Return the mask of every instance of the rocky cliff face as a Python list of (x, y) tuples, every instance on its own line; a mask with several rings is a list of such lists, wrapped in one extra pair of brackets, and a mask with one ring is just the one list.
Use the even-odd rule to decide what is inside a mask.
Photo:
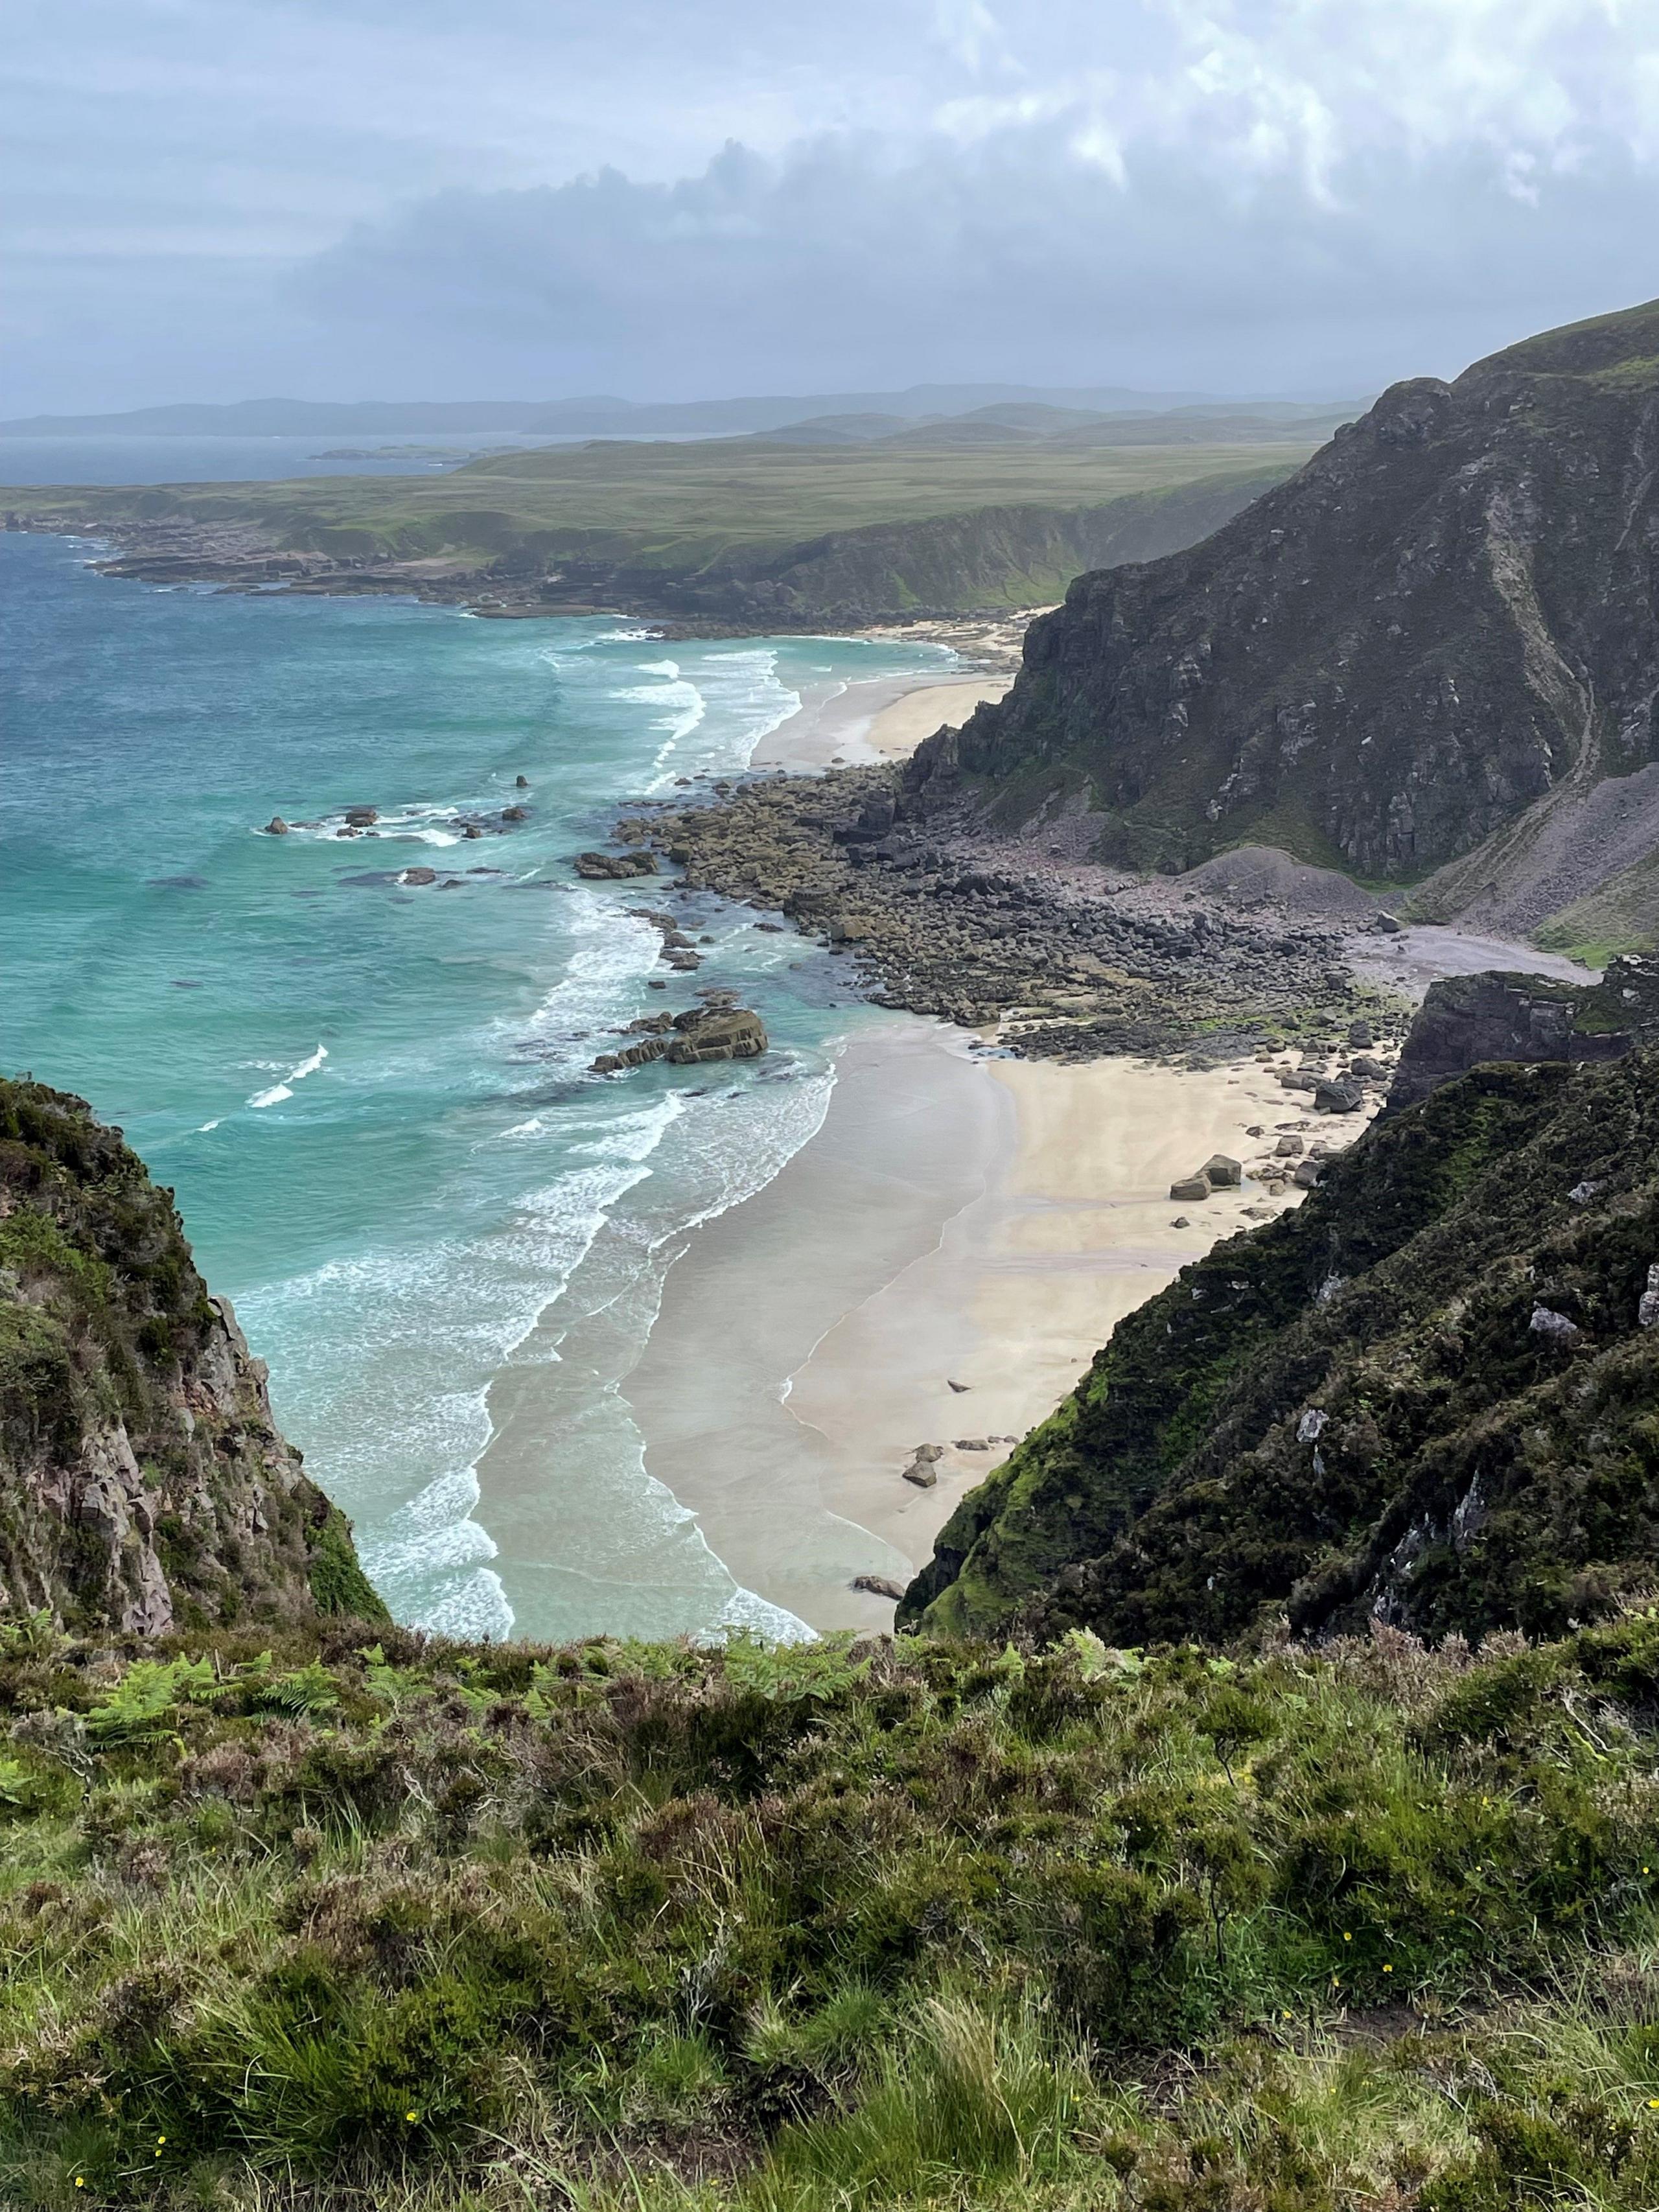
[(0, 1613), (46, 1610), (74, 1626), (153, 1636), (182, 1626), (334, 1612), (385, 1618), (385, 1610), (358, 1565), (345, 1519), (307, 1478), (272, 1421), (263, 1363), (252, 1358), (228, 1301), (210, 1297), (193, 1265), (167, 1193), (155, 1188), (118, 1131), (100, 1126), (82, 1101), (31, 1082), (0, 1082)]
[(1659, 1042), (1659, 963), (1629, 955), (1612, 960), (1601, 983), (1579, 987), (1535, 975), (1491, 972), (1442, 979), (1432, 984), (1410, 1030), (1389, 1093), (1390, 1109), (1413, 1104), (1439, 1085), (1480, 1065), (1504, 1061), (1600, 1061), (1620, 1057), (1638, 1045)]
[(959, 1632), (1023, 1627), (1044, 1638), (1084, 1624), (1115, 1644), (1237, 1638), (1279, 1614), (1314, 1637), (1377, 1619), (1431, 1635), (1518, 1626), (1539, 1632), (1609, 1610), (1621, 1593), (1652, 1586), (1659, 1549), (1659, 1051), (1638, 1049), (1606, 1065), (1480, 1067), (1375, 1124), (1295, 1213), (1220, 1245), (1121, 1324), (1073, 1395), (956, 1512), (900, 1609), (900, 1622)]
[[(1176, 871), (1248, 840), (1378, 881), (1413, 882), (1509, 836), (1492, 868), (1468, 867), (1443, 885), (1440, 908), (1504, 919), (1520, 872), (1539, 876), (1527, 927), (1580, 898), (1600, 879), (1578, 837), (1553, 830), (1610, 779), (1636, 779), (1659, 755), (1659, 303), (1540, 337), (1476, 364), (1449, 385), (1425, 378), (1395, 386), (1293, 477), (1190, 551), (1079, 578), (1058, 611), (1031, 626), (1020, 678), (1006, 698), (921, 748), (908, 778), (916, 798), (968, 788), (1009, 821), (1060, 806), (1097, 811), (1104, 858)], [(1658, 774), (1636, 786), (1639, 818), (1615, 864), (1651, 848), (1659, 817)]]

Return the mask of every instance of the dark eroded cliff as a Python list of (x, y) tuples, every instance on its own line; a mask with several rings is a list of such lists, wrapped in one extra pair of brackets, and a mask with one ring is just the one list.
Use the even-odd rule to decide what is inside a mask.
[(74, 1626), (155, 1636), (176, 1626), (333, 1612), (384, 1617), (384, 1609), (357, 1562), (346, 1520), (308, 1479), (272, 1421), (263, 1363), (251, 1358), (228, 1301), (211, 1297), (196, 1270), (167, 1192), (156, 1188), (118, 1131), (100, 1125), (82, 1101), (29, 1081), (0, 1082), (0, 1612), (48, 1611)]
[[(921, 748), (908, 779), (919, 796), (966, 788), (1007, 821), (1059, 805), (1097, 810), (1106, 859), (1176, 871), (1248, 841), (1379, 881), (1416, 882), (1526, 818), (1528, 830), (1487, 882), (1479, 869), (1446, 886), (1445, 910), (1502, 909), (1517, 870), (1538, 878), (1519, 921), (1529, 927), (1584, 896), (1602, 876), (1547, 820), (1561, 800), (1580, 808), (1607, 779), (1632, 779), (1659, 758), (1659, 302), (1530, 341), (1474, 365), (1451, 384), (1424, 378), (1395, 386), (1295, 475), (1194, 549), (1079, 578), (1060, 609), (1029, 631), (1022, 674), (1008, 698)], [(1596, 834), (1621, 868), (1652, 848), (1658, 769)]]

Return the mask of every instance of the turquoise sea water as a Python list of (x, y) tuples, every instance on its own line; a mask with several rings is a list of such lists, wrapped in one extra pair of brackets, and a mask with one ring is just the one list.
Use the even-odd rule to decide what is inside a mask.
[[(270, 1361), (277, 1417), (356, 1522), (366, 1563), (401, 1618), (459, 1632), (568, 1636), (606, 1627), (666, 1633), (745, 1620), (789, 1626), (731, 1577), (670, 1494), (646, 1475), (617, 1376), (650, 1321), (678, 1232), (759, 1188), (822, 1122), (838, 1037), (879, 1014), (847, 1003), (836, 962), (712, 899), (680, 901), (682, 927), (712, 938), (704, 969), (656, 993), (658, 936), (627, 908), (663, 902), (664, 885), (585, 886), (571, 876), (569, 854), (605, 834), (617, 802), (698, 773), (737, 771), (808, 684), (940, 665), (937, 650), (806, 638), (664, 646), (617, 619), (500, 623), (411, 604), (167, 591), (93, 576), (83, 544), (0, 536), (0, 591), (7, 612), (0, 924), (4, 934), (3, 1065), (84, 1094), (173, 1188), (204, 1274), (234, 1298), (255, 1350)], [(618, 1315), (617, 1372), (597, 1379), (548, 1483), (548, 1575), (534, 1621), (512, 1620), (471, 1471), (489, 1437), (485, 1392), (574, 1277), (570, 1299)], [(778, 1050), (759, 1066), (588, 1077), (587, 1062), (633, 1015), (690, 1002), (699, 983), (732, 984), (763, 1012)], [(518, 799), (531, 808), (522, 826), (460, 842), (457, 813), (493, 817)], [(381, 810), (375, 839), (335, 836), (351, 804)], [(258, 834), (274, 812), (318, 826), (281, 839)], [(400, 869), (434, 866), (439, 885), (404, 888)]]

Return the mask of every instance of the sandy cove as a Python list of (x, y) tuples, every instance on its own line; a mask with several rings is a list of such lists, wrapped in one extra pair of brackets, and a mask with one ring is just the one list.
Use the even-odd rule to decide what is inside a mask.
[[(696, 1232), (669, 1273), (659, 1321), (623, 1390), (645, 1438), (647, 1469), (697, 1516), (705, 1538), (740, 1583), (820, 1629), (889, 1626), (891, 1601), (850, 1587), (859, 1574), (908, 1582), (959, 1499), (1064, 1398), (1114, 1326), (1220, 1237), (1247, 1226), (1246, 1206), (1282, 1206), (1255, 1185), (1185, 1206), (1170, 1202), (1168, 1187), (1219, 1151), (1243, 1161), (1260, 1155), (1279, 1124), (1307, 1125), (1296, 1099), (1253, 1062), (1199, 1072), (1112, 1058), (1082, 1063), (984, 1058), (967, 1035), (927, 1019), (875, 1020), (845, 1048), (824, 1126), (763, 1191)], [(1010, 671), (854, 682), (813, 696), (757, 745), (751, 766), (793, 770), (907, 755), (923, 737), (1007, 690)], [(920, 1443), (943, 1444), (935, 1486), (919, 1489), (902, 1472)], [(1312, 1133), (1339, 1143), (1358, 1133), (1357, 1115)]]
[(981, 702), (1001, 699), (1013, 680), (1012, 673), (988, 670), (976, 673), (943, 669), (936, 678), (915, 675), (860, 680), (806, 690), (799, 708), (758, 742), (750, 764), (755, 769), (785, 768), (795, 772), (905, 757), (941, 724), (960, 725)]
[[(1066, 1393), (1115, 1324), (1221, 1237), (1247, 1226), (1245, 1206), (1281, 1206), (1254, 1185), (1184, 1206), (1169, 1200), (1169, 1184), (1219, 1151), (1246, 1161), (1262, 1153), (1279, 1123), (1308, 1124), (1298, 1099), (1254, 1064), (1195, 1073), (1115, 1059), (1077, 1065), (977, 1058), (964, 1036), (929, 1022), (875, 1023), (846, 1047), (824, 1126), (764, 1191), (696, 1232), (670, 1273), (659, 1319), (624, 1391), (646, 1438), (647, 1468), (698, 1516), (706, 1539), (741, 1583), (820, 1628), (886, 1626), (891, 1603), (849, 1586), (860, 1572), (908, 1581), (957, 1502)], [(919, 1490), (901, 1474), (919, 1443), (945, 1444), (937, 1486)], [(1309, 1136), (1341, 1143), (1358, 1133), (1358, 1117), (1322, 1118)]]

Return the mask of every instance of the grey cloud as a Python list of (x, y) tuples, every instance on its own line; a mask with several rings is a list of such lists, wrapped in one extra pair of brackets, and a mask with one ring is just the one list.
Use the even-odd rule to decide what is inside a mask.
[(1312, 178), (1291, 166), (1249, 179), (1157, 143), (1128, 147), (1117, 165), (1088, 155), (1087, 116), (1060, 112), (960, 141), (936, 136), (917, 145), (846, 134), (804, 142), (775, 161), (731, 144), (702, 172), (669, 185), (637, 182), (614, 170), (552, 188), (443, 194), (353, 234), (300, 272), (295, 293), (322, 324), (439, 346), (447, 363), (542, 363), (541, 386), (680, 395), (731, 389), (831, 388), (950, 377), (1153, 383), (1329, 392), (1425, 368), (1441, 370), (1539, 325), (1620, 304), (1658, 290), (1659, 180), (1621, 147), (1606, 143), (1570, 168), (1529, 171), (1519, 191), (1510, 150), (1479, 145), (1416, 156), (1362, 149)]
[(8, 413), (290, 391), (303, 396), (547, 393), (604, 386), (641, 396), (985, 377), (1331, 392), (1461, 360), (1520, 331), (1659, 291), (1655, 198), (1659, 149), (1659, 15), (1643, 0), (15, 0), (0, 58), (0, 92), (15, 118), (0, 141)]

